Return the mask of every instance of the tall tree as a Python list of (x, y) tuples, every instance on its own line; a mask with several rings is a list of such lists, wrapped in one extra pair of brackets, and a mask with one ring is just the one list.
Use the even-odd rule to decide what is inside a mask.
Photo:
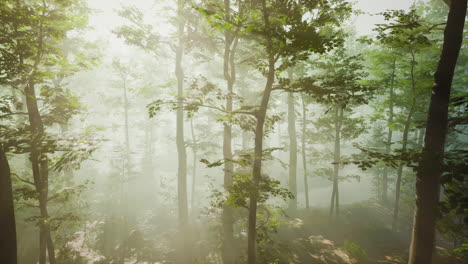
[[(316, 2), (274, 1), (263, 0), (258, 3), (252, 3), (251, 9), (260, 9), (260, 15), (255, 24), (250, 27), (253, 32), (263, 37), (259, 42), (264, 50), (265, 61), (261, 62), (258, 67), (267, 80), (263, 89), (260, 103), (255, 112), (256, 123), (254, 133), (255, 137), (254, 144), (253, 165), (251, 177), (253, 188), (249, 195), (249, 207), (247, 248), (248, 264), (256, 263), (257, 204), (259, 197), (259, 187), (262, 181), (263, 143), (268, 106), (277, 74), (287, 69), (298, 61), (307, 59), (308, 55), (312, 52), (322, 53), (337, 45), (340, 41), (340, 37), (336, 32), (334, 27), (346, 18), (351, 10), (350, 5), (345, 1)], [(327, 27), (329, 34), (320, 35), (316, 32), (322, 27)], [(317, 13), (317, 15), (304, 20), (304, 16), (306, 12)]]
[(303, 79), (297, 85), (304, 87), (309, 94), (313, 96), (313, 99), (322, 104), (327, 108), (326, 114), (319, 119), (317, 127), (327, 132), (322, 135), (317, 135), (333, 142), (333, 172), (326, 171), (332, 182), (332, 189), (330, 211), (330, 219), (338, 220), (340, 212), (339, 201), (339, 184), (340, 178), (344, 178), (340, 174), (340, 169), (345, 164), (341, 153), (342, 143), (343, 139), (347, 140), (356, 138), (364, 130), (361, 120), (350, 116), (353, 112), (353, 108), (366, 103), (373, 97), (374, 88), (364, 82), (367, 74), (364, 70), (361, 55), (348, 55), (344, 50), (336, 50), (336, 52), (330, 54), (321, 60), (315, 65), (318, 71), (315, 76)]
[(309, 207), (309, 188), (308, 181), (307, 160), (306, 140), (307, 122), (307, 106), (306, 102), (305, 95), (301, 94), (302, 106), (302, 126), (301, 143), (301, 147), (302, 159), (304, 184), (305, 200), (305, 204), (307, 210)]
[[(290, 199), (289, 203), (288, 208), (290, 212), (295, 212), (297, 208), (297, 150), (298, 152), (297, 143), (296, 124), (296, 120), (295, 105), (294, 96), (292, 92), (288, 92), (287, 96), (288, 108), (288, 123), (289, 147), (289, 189), (292, 194), (295, 198)], [(293, 74), (292, 69), (288, 69), (288, 77), (292, 82), (293, 78)]]
[[(226, 82), (226, 103), (225, 108), (228, 114), (232, 112), (233, 108), (233, 91), (236, 78), (236, 73), (235, 56), (237, 47), (239, 30), (234, 30), (231, 28), (226, 28), (224, 31), (224, 45), (223, 68), (224, 78)], [(223, 232), (223, 247), (222, 249), (223, 263), (230, 264), (235, 262), (235, 256), (233, 240), (234, 238), (234, 221), (232, 209), (229, 205), (224, 205), (222, 218)], [(224, 165), (224, 188), (229, 192), (231, 187), (234, 168), (232, 160), (233, 156), (232, 149), (232, 128), (230, 120), (223, 123), (223, 159), (225, 160)], [(225, 22), (232, 23), (233, 14), (230, 0), (224, 0)], [(239, 7), (242, 11), (242, 2), (239, 0)]]
[[(419, 107), (418, 103), (421, 103), (421, 95), (425, 95), (424, 87), (417, 83), (417, 55), (422, 49), (431, 45), (432, 43), (428, 36), (428, 34), (433, 27), (425, 25), (425, 24), (414, 8), (407, 12), (400, 10), (387, 11), (381, 14), (391, 23), (379, 25), (375, 29), (378, 33), (377, 38), (378, 40), (405, 55), (403, 58), (409, 57), (409, 83), (405, 94), (404, 103), (401, 107), (406, 108), (405, 114), (402, 118), (403, 128), (400, 152), (405, 153), (408, 151), (409, 139), (409, 134), (414, 121), (414, 116)], [(392, 226), (392, 230), (397, 231), (400, 209), (401, 184), (404, 167), (403, 161), (398, 165), (395, 189), (395, 199)], [(394, 112), (392, 110), (392, 117)]]
[[(177, 41), (175, 65), (175, 73), (177, 81), (177, 94), (176, 129), (176, 141), (178, 157), (177, 188), (179, 223), (181, 235), (183, 234), (187, 234), (188, 230), (188, 207), (187, 184), (187, 158), (185, 141), (184, 136), (184, 107), (183, 103), (184, 99), (184, 73), (182, 65), (183, 62), (184, 46), (185, 23), (184, 12), (186, 0), (177, 0)], [(188, 248), (184, 248), (184, 253), (181, 252), (182, 255), (187, 253)], [(184, 247), (188, 246), (188, 242), (184, 242)]]
[(451, 86), (457, 60), (463, 40), (463, 31), (465, 22), (467, 6), (467, 0), (454, 0), (448, 1), (450, 8), (444, 33), (444, 39), (442, 51), (437, 69), (434, 75), (434, 82), (428, 114), (424, 145), (416, 176), (416, 207), (409, 259), (409, 264), (428, 264), (432, 263), (432, 253), (434, 248), (435, 238), (435, 228), (439, 198), (440, 182), (443, 166), (443, 160), (448, 121), (448, 107), (450, 98)]

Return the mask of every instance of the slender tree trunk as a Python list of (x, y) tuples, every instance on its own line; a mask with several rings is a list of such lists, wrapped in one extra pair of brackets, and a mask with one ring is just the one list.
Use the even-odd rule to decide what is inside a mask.
[[(392, 124), (394, 117), (394, 83), (395, 77), (396, 61), (396, 57), (394, 57), (392, 68), (392, 73), (390, 86), (389, 93), (389, 115), (387, 125), (388, 123), (388, 128), (386, 144), (385, 152), (387, 155), (390, 154), (392, 141), (393, 131), (390, 124)], [(382, 195), (381, 199), (382, 205), (387, 206), (388, 204), (388, 175), (389, 167), (385, 165), (382, 178)]]
[[(397, 171), (397, 175), (395, 191), (395, 198), (393, 218), (392, 225), (392, 230), (394, 231), (398, 231), (398, 226), (399, 208), (401, 189), (401, 181), (403, 170), (403, 164), (400, 164)], [(414, 99), (411, 107), (406, 119), (403, 133), (402, 146), (401, 150), (403, 154), (407, 149), (409, 130), (411, 123), (412, 115), (413, 115), (416, 102), (416, 100)]]
[(124, 114), (124, 126), (125, 148), (125, 153), (123, 167), (123, 174), (122, 187), (122, 208), (121, 208), (123, 212), (122, 216), (123, 220), (122, 235), (120, 247), (120, 263), (124, 264), (127, 253), (126, 247), (124, 242), (129, 234), (129, 216), (131, 215), (129, 211), (129, 203), (127, 193), (128, 187), (128, 180), (131, 168), (130, 155), (129, 125), (128, 109), (129, 107), (128, 103), (127, 86), (127, 80), (128, 74), (121, 74), (123, 85)]
[(261, 172), (263, 153), (263, 147), (264, 125), (265, 122), (267, 109), (270, 97), (275, 76), (275, 63), (270, 60), (267, 80), (263, 94), (259, 111), (257, 113), (257, 122), (255, 130), (255, 140), (254, 159), (252, 177), (253, 183), (255, 187), (254, 191), (250, 193), (248, 231), (248, 264), (256, 264), (256, 218), (258, 194), (258, 188), (261, 178)]
[[(233, 108), (232, 96), (235, 77), (235, 70), (234, 65), (231, 65), (231, 56), (233, 59), (233, 50), (231, 50), (231, 46), (234, 40), (234, 36), (230, 30), (226, 29), (224, 32), (225, 39), (224, 44), (224, 57), (223, 72), (227, 87), (226, 110), (229, 115)], [(233, 248), (233, 221), (232, 207), (231, 209), (226, 203), (223, 208), (222, 218), (223, 234), (222, 256), (224, 264), (231, 264), (234, 260), (232, 252)], [(224, 122), (223, 141), (224, 174), (224, 187), (226, 192), (230, 192), (233, 172), (232, 153), (232, 128), (229, 122)], [(229, 21), (230, 17), (229, 15), (230, 11), (230, 0), (224, 0), (224, 7), (226, 14), (226, 20)]]
[(126, 157), (125, 157), (127, 165), (126, 166), (128, 171), (130, 167), (130, 160), (129, 162), (130, 156), (130, 150), (129, 131), (129, 127), (128, 108), (128, 104), (127, 85), (127, 81), (125, 76), (123, 79), (123, 89), (124, 109), (124, 116), (125, 136), (125, 153)]
[(335, 210), (335, 221), (339, 221), (339, 184), (338, 186), (339, 180), (339, 169), (341, 161), (341, 130), (344, 111), (342, 106), (338, 105), (335, 110), (335, 129), (334, 152), (334, 163), (333, 161), (334, 167), (333, 183), (332, 198), (332, 203), (330, 209), (330, 219), (333, 220), (333, 210)]
[[(407, 149), (409, 131), (411, 124), (416, 105), (416, 91), (414, 71), (415, 65), (416, 64), (414, 52), (411, 52), (412, 57), (410, 74), (412, 85), (412, 102), (405, 122), (403, 134), (402, 145), (401, 152), (404, 153)], [(392, 230), (396, 232), (398, 229), (399, 205), (400, 201), (401, 180), (403, 171), (403, 163), (401, 162), (398, 168), (397, 172), (397, 176), (395, 192), (395, 198), (393, 218), (392, 225)]]
[(48, 194), (48, 160), (46, 154), (42, 152), (40, 143), (44, 134), (44, 126), (39, 111), (35, 94), (34, 84), (31, 82), (25, 86), (25, 94), (31, 133), (32, 137), (32, 148), (30, 156), (32, 167), (34, 183), (36, 190), (39, 195), (38, 199), (41, 217), (43, 220), (40, 225), (40, 234), (39, 243), (40, 245), (39, 264), (46, 264), (46, 250), (48, 254), (50, 264), (55, 264), (55, 249), (52, 241), (49, 227), (47, 223), (49, 216), (47, 208)]
[[(256, 235), (257, 227), (256, 225), (257, 215), (258, 187), (260, 183), (262, 175), (263, 144), (264, 130), (264, 126), (266, 118), (268, 105), (273, 87), (276, 71), (271, 37), (267, 34), (267, 44), (266, 49), (268, 56), (268, 67), (267, 78), (260, 105), (260, 107), (256, 113), (255, 141), (254, 142), (254, 158), (252, 172), (252, 180), (254, 187), (249, 196), (248, 234), (247, 243), (248, 250), (247, 251), (247, 264), (256, 264)], [(265, 0), (262, 0), (261, 4), (262, 6), (263, 20), (267, 31), (270, 31), (270, 25), (269, 16)]]
[(467, 0), (452, 0), (445, 30), (443, 47), (437, 70), (434, 76), (435, 84), (433, 87), (427, 122), (422, 158), (419, 164), (416, 177), (416, 207), (409, 258), (409, 264), (428, 264), (432, 263), (432, 254), (435, 242), (435, 227), (436, 221), (440, 187), (440, 179), (443, 169), (443, 156), (447, 131), (448, 119), (448, 106), (450, 97), (451, 85), (455, 68), (463, 38), (463, 30), (465, 21), (467, 6)]
[(196, 188), (196, 180), (197, 158), (198, 160), (197, 155), (198, 145), (193, 124), (193, 118), (191, 118), (190, 121), (190, 126), (192, 139), (193, 145), (192, 152), (193, 150), (192, 171), (192, 187), (191, 196), (192, 194), (191, 200), (192, 216), (195, 209)]
[[(288, 94), (288, 132), (290, 144), (289, 153), (289, 191), (293, 194), (293, 198), (289, 200), (289, 204), (288, 208), (291, 213), (297, 211), (297, 149), (297, 136), (296, 132), (294, 99), (293, 95), (290, 91)], [(292, 71), (288, 70), (289, 80), (292, 80), (293, 76)]]
[(176, 56), (175, 73), (177, 80), (177, 97), (178, 97), (176, 118), (177, 116), (176, 129), (176, 140), (178, 156), (178, 172), (177, 177), (178, 207), (179, 223), (181, 235), (180, 238), (183, 239), (183, 252), (180, 253), (186, 255), (181, 257), (187, 262), (189, 254), (189, 243), (185, 236), (188, 234), (188, 218), (187, 183), (187, 157), (184, 136), (184, 112), (183, 107), (184, 95), (183, 90), (184, 78), (184, 74), (182, 66), (185, 25), (184, 14), (184, 8), (186, 1), (184, 0), (177, 0), (178, 40), (176, 51)]
[(302, 139), (301, 137), (302, 143), (302, 148), (301, 146), (302, 152), (302, 158), (304, 174), (304, 181), (305, 201), (305, 205), (308, 210), (309, 208), (309, 194), (308, 179), (306, 151), (306, 132), (307, 118), (306, 113), (307, 115), (307, 107), (304, 99), (304, 95), (301, 96), (302, 100), (302, 114), (303, 118), (302, 127)]
[(16, 229), (13, 196), (11, 177), (10, 169), (4, 148), (0, 144), (0, 216), (0, 233), (2, 234), (0, 237), (0, 258), (4, 264), (17, 264), (17, 250)]
[[(233, 102), (232, 98), (234, 86), (236, 79), (236, 75), (235, 54), (238, 40), (237, 37), (237, 33), (233, 33), (231, 29), (225, 29), (224, 34), (225, 38), (223, 71), (226, 82), (227, 89), (226, 110), (230, 116), (233, 106)], [(224, 264), (230, 264), (234, 263), (237, 252), (234, 252), (234, 224), (233, 209), (227, 205), (224, 204), (222, 218), (223, 230), (223, 239), (222, 256)], [(225, 161), (224, 164), (224, 187), (227, 192), (230, 192), (234, 168), (232, 160), (233, 156), (232, 151), (232, 125), (228, 122), (224, 122), (223, 141), (223, 157)], [(226, 15), (225, 19), (229, 22), (230, 18), (231, 5), (230, 0), (224, 0), (224, 7)]]

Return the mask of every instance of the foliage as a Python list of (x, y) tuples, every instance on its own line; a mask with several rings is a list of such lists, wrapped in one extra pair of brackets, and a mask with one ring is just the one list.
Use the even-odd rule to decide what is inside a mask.
[(344, 250), (351, 255), (351, 256), (359, 261), (365, 261), (368, 259), (368, 255), (365, 249), (364, 249), (356, 243), (352, 241), (345, 241), (343, 247)]

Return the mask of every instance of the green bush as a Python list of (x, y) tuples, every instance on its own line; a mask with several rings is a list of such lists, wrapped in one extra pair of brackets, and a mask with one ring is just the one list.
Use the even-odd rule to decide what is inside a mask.
[(359, 261), (364, 261), (368, 259), (367, 251), (360, 246), (356, 243), (351, 241), (345, 241), (344, 243), (343, 250), (347, 252), (350, 256), (358, 260)]

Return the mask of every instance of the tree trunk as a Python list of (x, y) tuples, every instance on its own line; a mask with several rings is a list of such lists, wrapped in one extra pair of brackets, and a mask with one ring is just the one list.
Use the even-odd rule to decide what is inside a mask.
[[(235, 52), (236, 36), (228, 29), (224, 30), (225, 39), (223, 72), (227, 87), (226, 111), (230, 116), (233, 106), (232, 96), (236, 75), (234, 58)], [(226, 204), (223, 206), (222, 219), (223, 233), (222, 256), (224, 264), (230, 264), (234, 263), (235, 259), (233, 250), (234, 246), (233, 241), (234, 233), (233, 224), (234, 226), (233, 209)], [(224, 174), (224, 187), (226, 192), (230, 192), (234, 167), (232, 160), (232, 127), (229, 121), (224, 122), (223, 141)], [(230, 0), (224, 0), (224, 7), (226, 14), (226, 20), (229, 20), (230, 4)]]
[(305, 203), (306, 209), (309, 209), (309, 197), (308, 176), (307, 169), (306, 148), (306, 131), (307, 119), (306, 115), (307, 113), (307, 109), (304, 98), (304, 95), (301, 96), (302, 100), (302, 114), (303, 118), (302, 131), (302, 139), (301, 137), (302, 143), (302, 148), (301, 146), (302, 152), (302, 158), (304, 174), (304, 185), (305, 199)]
[(188, 218), (187, 183), (187, 157), (184, 136), (184, 112), (183, 108), (184, 100), (183, 88), (184, 80), (184, 74), (182, 66), (184, 34), (185, 28), (184, 12), (185, 0), (178, 0), (177, 2), (178, 10), (177, 8), (178, 31), (178, 44), (176, 50), (176, 58), (175, 73), (177, 80), (177, 111), (176, 115), (177, 119), (176, 126), (176, 141), (178, 156), (177, 192), (178, 194), (178, 213), (179, 219), (180, 237), (183, 241), (183, 252), (181, 252), (182, 258), (186, 262), (188, 259), (189, 243), (186, 237), (188, 233)]
[(40, 225), (40, 234), (39, 243), (40, 245), (39, 264), (46, 264), (46, 250), (48, 253), (50, 264), (55, 264), (55, 249), (51, 237), (50, 229), (47, 223), (49, 216), (47, 208), (48, 194), (48, 159), (45, 153), (42, 153), (41, 145), (40, 143), (44, 134), (44, 126), (39, 111), (35, 94), (34, 84), (31, 82), (26, 85), (25, 90), (26, 103), (32, 138), (31, 151), (30, 157), (32, 166), (33, 177), (36, 190), (39, 195), (38, 199), (41, 217), (43, 219)]
[(257, 210), (258, 188), (261, 178), (261, 171), (263, 155), (263, 147), (264, 125), (265, 122), (267, 109), (270, 97), (275, 76), (274, 62), (270, 61), (268, 75), (259, 111), (257, 113), (257, 122), (255, 130), (255, 139), (254, 160), (253, 165), (252, 178), (255, 189), (250, 193), (248, 231), (248, 264), (256, 264), (256, 216)]
[[(388, 124), (387, 140), (386, 141), (385, 152), (387, 155), (390, 154), (392, 141), (393, 131), (390, 124), (393, 123), (394, 115), (394, 83), (395, 77), (396, 61), (396, 57), (394, 57), (392, 68), (392, 72), (391, 81), (389, 92), (389, 115), (387, 124)], [(387, 206), (388, 204), (388, 175), (389, 167), (385, 165), (382, 177), (382, 192), (381, 201), (382, 205)]]
[[(398, 232), (398, 226), (399, 208), (401, 189), (401, 181), (403, 170), (403, 164), (401, 163), (398, 168), (397, 173), (396, 185), (395, 190), (395, 198), (393, 218), (392, 225), (392, 230), (396, 232), (397, 230)], [(409, 130), (411, 123), (412, 116), (414, 112), (416, 101), (417, 100), (413, 99), (413, 102), (407, 117), (405, 124), (403, 133), (402, 146), (401, 150), (403, 154), (407, 149)]]
[(126, 162), (125, 160), (127, 172), (129, 171), (130, 167), (130, 151), (129, 130), (128, 109), (127, 83), (126, 77), (124, 77), (123, 80), (123, 89), (124, 109), (124, 113), (125, 143), (125, 156)]
[(452, 0), (447, 20), (447, 24), (444, 33), (444, 40), (442, 52), (434, 78), (435, 79), (429, 109), (422, 158), (419, 164), (416, 177), (416, 207), (409, 258), (409, 264), (430, 264), (432, 261), (432, 254), (435, 242), (435, 228), (439, 196), (440, 184), (440, 179), (443, 169), (443, 156), (447, 131), (448, 119), (448, 106), (450, 97), (451, 85), (458, 56), (463, 39), (463, 30), (467, 7), (467, 0)]
[[(288, 208), (291, 214), (297, 210), (297, 148), (297, 139), (295, 119), (295, 114), (294, 99), (293, 95), (290, 91), (288, 94), (288, 132), (290, 144), (289, 153), (289, 190), (294, 197), (289, 200)], [(288, 71), (289, 78), (292, 82), (293, 75), (291, 70)]]
[[(411, 53), (412, 57), (410, 74), (412, 85), (412, 102), (404, 126), (404, 127), (401, 152), (404, 153), (407, 149), (408, 139), (409, 135), (409, 131), (411, 124), (416, 105), (416, 92), (414, 70), (416, 62), (413, 50)], [(395, 192), (395, 198), (393, 218), (392, 225), (392, 229), (394, 232), (398, 231), (399, 206), (400, 201), (401, 179), (403, 171), (403, 162), (401, 161), (397, 171), (397, 176)]]
[(334, 167), (333, 182), (332, 199), (332, 203), (330, 209), (330, 219), (333, 220), (333, 211), (335, 211), (335, 221), (339, 221), (339, 184), (338, 186), (339, 180), (339, 171), (341, 160), (340, 162), (341, 152), (341, 130), (344, 111), (342, 106), (336, 106), (335, 113), (335, 129), (334, 152), (334, 163), (333, 161)]
[(0, 237), (0, 258), (4, 264), (17, 264), (17, 250), (16, 229), (13, 196), (10, 167), (3, 146), (0, 145), (0, 216), (0, 233), (2, 234)]
[[(122, 189), (122, 206), (121, 210), (123, 211), (122, 217), (123, 219), (122, 234), (121, 241), (125, 241), (129, 233), (130, 228), (129, 225), (129, 218), (131, 214), (129, 211), (130, 205), (128, 197), (129, 181), (128, 181), (131, 168), (130, 157), (129, 125), (128, 110), (127, 80), (128, 74), (121, 74), (122, 78), (123, 85), (124, 113), (124, 128), (125, 146), (125, 150), (123, 166), (122, 181), (121, 185)], [(120, 256), (119, 263), (122, 264), (124, 263), (127, 255), (127, 251), (124, 243), (126, 242), (121, 242), (120, 247)]]
[(193, 145), (192, 152), (193, 150), (192, 171), (192, 181), (191, 202), (192, 216), (194, 213), (195, 206), (196, 190), (196, 175), (197, 155), (197, 147), (198, 149), (197, 143), (198, 145), (196, 138), (193, 123), (193, 118), (191, 118), (190, 121), (190, 126), (192, 138)]

